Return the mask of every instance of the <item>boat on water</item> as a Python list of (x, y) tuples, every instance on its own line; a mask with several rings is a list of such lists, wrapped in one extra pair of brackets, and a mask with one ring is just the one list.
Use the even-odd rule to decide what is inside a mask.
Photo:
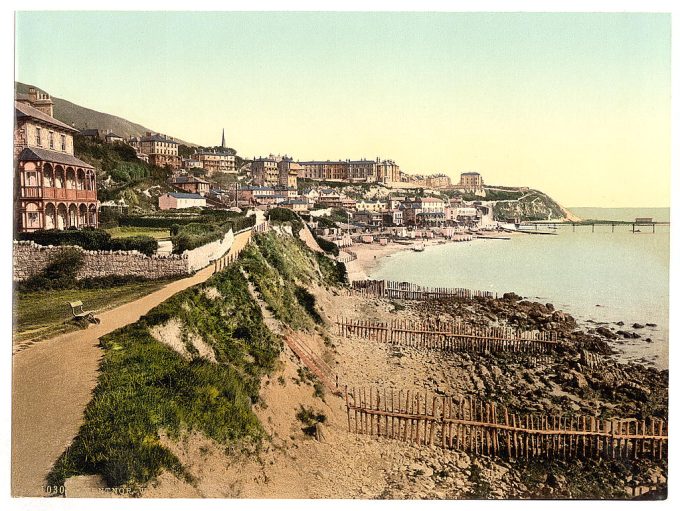
[(412, 248), (413, 251), (418, 252), (423, 252), (425, 247), (423, 243), (416, 243)]

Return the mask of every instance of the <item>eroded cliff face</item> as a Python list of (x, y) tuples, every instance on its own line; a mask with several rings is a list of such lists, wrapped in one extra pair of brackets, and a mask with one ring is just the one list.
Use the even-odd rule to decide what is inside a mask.
[(534, 221), (539, 220), (566, 220), (577, 219), (574, 215), (545, 194), (536, 190), (530, 190), (516, 200), (500, 200), (495, 203), (494, 208), (494, 212), (496, 220), (504, 220), (509, 221), (519, 217), (522, 220)]

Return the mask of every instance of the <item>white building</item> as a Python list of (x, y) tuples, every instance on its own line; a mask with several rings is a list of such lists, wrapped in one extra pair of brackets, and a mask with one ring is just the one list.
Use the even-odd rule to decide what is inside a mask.
[(178, 209), (197, 207), (206, 207), (206, 199), (202, 195), (191, 193), (177, 193), (173, 192), (171, 193), (167, 193), (159, 197), (159, 206), (160, 210)]

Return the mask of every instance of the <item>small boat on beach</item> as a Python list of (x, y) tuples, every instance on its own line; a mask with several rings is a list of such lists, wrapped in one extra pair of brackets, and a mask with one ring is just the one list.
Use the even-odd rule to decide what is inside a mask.
[(416, 243), (412, 248), (413, 251), (418, 252), (423, 252), (425, 248), (423, 243)]

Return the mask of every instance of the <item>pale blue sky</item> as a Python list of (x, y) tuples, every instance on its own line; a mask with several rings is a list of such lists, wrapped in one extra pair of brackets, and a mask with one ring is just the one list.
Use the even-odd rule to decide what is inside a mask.
[(41, 86), (54, 95), (100, 111), (104, 111), (199, 144), (218, 144), (224, 126), (228, 143), (246, 157), (274, 152), (305, 159), (391, 157), (410, 172), (444, 172), (456, 178), (461, 171), (478, 170), (489, 184), (536, 186), (570, 206), (669, 206), (670, 144), (670, 15), (657, 14), (262, 13), (171, 13), (23, 12), (17, 14), (17, 80)]

